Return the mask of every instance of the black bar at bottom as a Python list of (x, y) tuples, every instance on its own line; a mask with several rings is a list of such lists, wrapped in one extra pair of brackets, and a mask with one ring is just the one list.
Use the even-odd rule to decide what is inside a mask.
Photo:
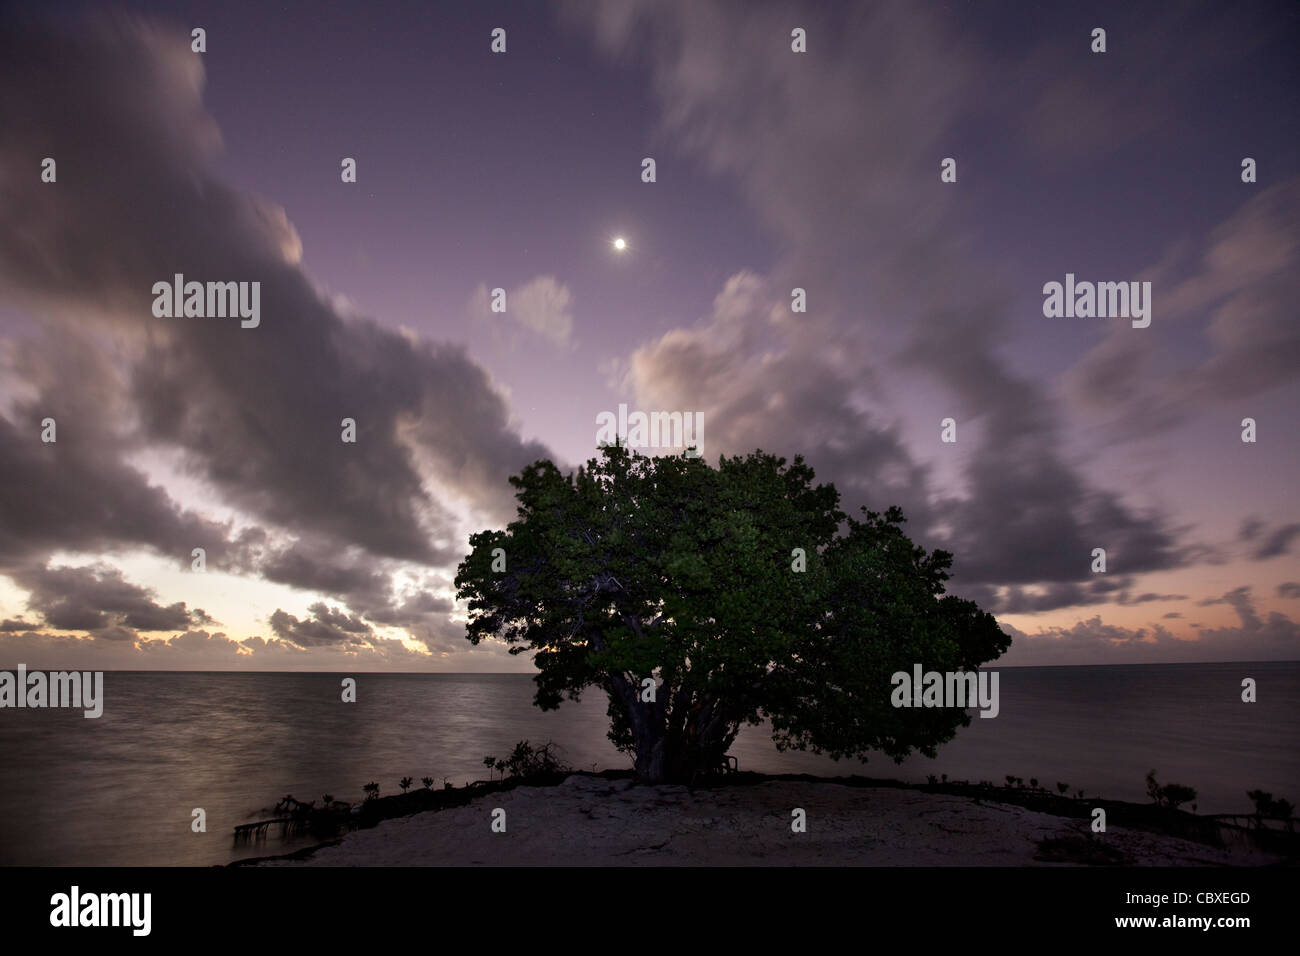
[[(36, 938), (93, 946), (112, 941), (127, 946), (185, 943), (336, 944), (355, 937), (382, 950), (398, 943), (440, 950), (463, 938), (486, 945), (534, 945), (550, 936), (561, 945), (597, 944), (601, 934), (615, 933), (617, 941), (660, 947), (673, 939), (693, 945), (708, 939), (776, 944), (773, 933), (804, 935), (809, 945), (821, 945), (829, 931), (868, 943), (893, 928), (920, 945), (955, 938), (1007, 942), (1085, 938), (1181, 940), (1196, 936), (1229, 945), (1257, 933), (1276, 934), (1294, 925), (1295, 868), (1226, 869), (1036, 868), (1031, 869), (917, 868), (877, 869), (701, 868), (411, 869), (215, 868), (0, 868), (0, 923), (8, 940)], [(105, 921), (119, 908), (121, 926), (53, 926), (51, 916), (68, 923), (74, 885), (83, 908), (87, 895), (149, 893), (148, 935), (137, 935), (144, 909), (127, 910), (121, 897), (109, 901)], [(68, 898), (60, 913), (58, 893)]]

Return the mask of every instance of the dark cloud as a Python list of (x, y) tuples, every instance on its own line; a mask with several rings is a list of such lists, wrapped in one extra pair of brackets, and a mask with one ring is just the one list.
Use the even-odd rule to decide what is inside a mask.
[(1231, 605), (1238, 614), (1241, 620), (1241, 628), (1246, 632), (1256, 631), (1261, 628), (1262, 623), (1255, 610), (1251, 596), (1251, 588), (1247, 585), (1243, 585), (1217, 598), (1208, 598), (1198, 602), (1198, 606), (1210, 606), (1222, 604)]
[(107, 564), (81, 567), (29, 567), (16, 570), (11, 574), (18, 584), (29, 591), (28, 607), (41, 615), (48, 627), (61, 630), (89, 630), (99, 634), (114, 626), (140, 631), (160, 631), (181, 629), (210, 620), (202, 610), (190, 611), (183, 601), (164, 606), (154, 602), (152, 590), (127, 581), (121, 571)]
[[(620, 371), (643, 407), (704, 410), (706, 454), (763, 449), (789, 455), (798, 450), (843, 492), (848, 509), (902, 505), (917, 540), (955, 552), (953, 591), (967, 595), (1017, 585), (997, 599), (996, 610), (1041, 610), (1096, 602), (1110, 585), (1090, 580), (1091, 551), (1103, 546), (1111, 569), (1127, 575), (1180, 567), (1208, 556), (1162, 513), (1131, 508), (1118, 493), (1091, 483), (1064, 452), (1065, 416), (1048, 388), (1018, 373), (1003, 353), (1011, 338), (1008, 299), (993, 268), (972, 252), (976, 237), (961, 234), (948, 214), (954, 192), (934, 188), (936, 164), (955, 126), (988, 109), (987, 65), (961, 40), (946, 19), (916, 5), (855, 6), (852, 12), (805, 11), (804, 24), (822, 45), (816, 57), (781, 56), (773, 38), (789, 36), (787, 11), (767, 5), (711, 5), (683, 2), (569, 8), (611, 54), (643, 56), (649, 63), (665, 136), (712, 170), (731, 175), (788, 252), (767, 277), (741, 272), (728, 281), (706, 320), (665, 334), (637, 349)], [(960, 469), (960, 496), (944, 495), (905, 439), (891, 376), (927, 372), (965, 433), (951, 454)], [(807, 287), (817, 306), (792, 316), (789, 295), (793, 286)], [(902, 402), (918, 394), (911, 382)]]
[[(204, 547), (213, 562), (236, 562), (237, 543), (228, 541), (230, 529), (179, 507), (158, 485), (151, 485), (144, 474), (124, 460), (124, 455), (140, 447), (126, 432), (132, 412), (121, 392), (119, 376), (101, 350), (79, 335), (71, 333), (36, 341), (20, 339), (6, 355), (5, 376), (12, 382), (24, 382), (35, 392), (32, 398), (16, 400), (11, 416), (0, 415), (0, 488), (0, 572), (37, 561), (55, 549), (102, 552), (126, 546), (149, 547), (188, 563), (193, 547)], [(42, 420), (54, 418), (56, 442), (42, 442)]]
[[(1012, 373), (998, 354), (1005, 328), (992, 311), (962, 313), (940, 312), (918, 326), (903, 354), (907, 361), (932, 373), (958, 397), (964, 416), (982, 421), (982, 433), (965, 473), (967, 496), (949, 506), (954, 529), (948, 547), (962, 558), (953, 581), (1024, 583), (1077, 581), (1090, 571), (1093, 549), (1105, 548), (1108, 570), (1129, 574), (1174, 568), (1187, 564), (1191, 555), (1179, 544), (1179, 534), (1160, 513), (1142, 513), (1126, 505), (1116, 493), (1092, 487), (1082, 473), (1068, 463), (1062, 451), (1062, 418), (1042, 387)], [(948, 347), (954, 340), (962, 343), (961, 350)]]
[(368, 644), (373, 636), (373, 629), (359, 618), (331, 608), (320, 601), (308, 607), (312, 618), (301, 620), (278, 608), (269, 619), (272, 630), (281, 639), (304, 648), (326, 645), (339, 645)]
[[(1066, 374), (1065, 392), (1072, 406), (1106, 420), (1118, 438), (1144, 437), (1176, 425), (1205, 408), (1221, 408), (1225, 401), (1257, 396), (1300, 378), (1300, 329), (1290, 317), (1294, 302), (1300, 297), (1300, 177), (1263, 188), (1209, 234), (1204, 243), (1178, 246), (1146, 275), (1160, 291), (1158, 321), (1172, 329), (1180, 325), (1195, 325), (1195, 333), (1210, 344), (1209, 355), (1192, 362), (1170, 363), (1154, 336), (1135, 337), (1121, 323)], [(1247, 518), (1240, 536), (1249, 541), (1258, 530), (1256, 519)], [(1253, 446), (1239, 442), (1236, 430), (1229, 433), (1232, 448), (1248, 451)], [(1134, 406), (1144, 409), (1141, 415), (1129, 414)]]
[(350, 552), (339, 552), (329, 546), (329, 541), (309, 536), (280, 551), (269, 554), (260, 567), (260, 573), (268, 580), (298, 589), (335, 595), (357, 609), (388, 606), (392, 579), (387, 564), (377, 565), (376, 560), (355, 548)]
[(1087, 583), (1063, 582), (1032, 586), (977, 584), (967, 584), (959, 588), (960, 596), (976, 602), (982, 608), (996, 614), (1031, 614), (1066, 606), (1078, 606), (1109, 603), (1109, 583), (1102, 580), (1095, 580)]
[(1135, 579), (1131, 576), (1115, 576), (1098, 574), (1083, 582), (1070, 581), (1027, 585), (1008, 585), (974, 584), (960, 585), (956, 588), (962, 596), (975, 601), (983, 608), (995, 614), (1029, 614), (1045, 612), (1064, 607), (1109, 604), (1113, 603), (1127, 606), (1162, 601), (1186, 600), (1186, 595), (1149, 593), (1134, 595), (1131, 590)]
[(1277, 591), (1278, 597), (1289, 598), (1300, 598), (1300, 582), (1284, 582), (1278, 585)]
[(1179, 612), (1168, 612), (1161, 616), (1165, 619), (1180, 619), (1184, 616)]
[(1289, 550), (1291, 542), (1300, 534), (1300, 523), (1291, 523), (1278, 527), (1272, 531), (1253, 554), (1254, 559), (1261, 560), (1285, 554)]
[(1186, 600), (1188, 596), (1177, 594), (1160, 594), (1152, 592), (1147, 592), (1133, 597), (1126, 590), (1115, 600), (1122, 605), (1136, 605), (1145, 603), (1156, 602)]
[(455, 605), (450, 598), (438, 596), (435, 590), (448, 594), (453, 590), (450, 580), (439, 575), (422, 575), (414, 587), (395, 588), (393, 573), (397, 566), (391, 562), (379, 562), (363, 553), (335, 554), (327, 548), (315, 548), (301, 541), (269, 558), (261, 568), (266, 579), (304, 590), (329, 594), (343, 602), (360, 618), (374, 625), (403, 628), (410, 636), (426, 645), (431, 652), (458, 651), (465, 642), (463, 625), (448, 618)]
[[(64, 34), (24, 21), (5, 31), (0, 56), (46, 94), (39, 103), (11, 85), (0, 100), (0, 121), (6, 130), (0, 164), (15, 173), (0, 180), (0, 205), (8, 225), (0, 242), (0, 284), (16, 295), (46, 303), (42, 316), (68, 305), (77, 315), (52, 325), (43, 349), (54, 352), (93, 323), (107, 323), (128, 347), (127, 387), (80, 394), (76, 375), (60, 379), (72, 402), (111, 398), (118, 409), (139, 413), (145, 439), (184, 448), (191, 466), (236, 505), (276, 525), (306, 528), (396, 559), (436, 564), (460, 555), (447, 536), (450, 520), (444, 506), (425, 489), (425, 469), (455, 493), (483, 507), (505, 508), (510, 490), (494, 479), (548, 453), (540, 444), (522, 442), (509, 425), (507, 407), (485, 373), (458, 346), (423, 343), (366, 319), (343, 318), (319, 295), (299, 265), (300, 244), (283, 210), (225, 185), (207, 170), (220, 137), (202, 102), (203, 69), (186, 35), (124, 19), (102, 19), (97, 29)], [(241, 329), (237, 320), (153, 318), (151, 285), (178, 273), (203, 280), (261, 281), (261, 321), (257, 329)], [(56, 187), (16, 173), (35, 155), (58, 156), (61, 174)], [(357, 420), (357, 444), (339, 440), (344, 416)], [(62, 426), (72, 432), (86, 427), (77, 407)], [(38, 450), (48, 459), (65, 447)]]
[[(270, 580), (327, 593), (392, 620), (404, 603), (385, 579), (401, 563), (441, 566), (462, 556), (464, 534), (447, 502), (462, 502), (497, 518), (509, 515), (513, 503), (504, 476), (549, 453), (542, 444), (520, 440), (501, 392), (461, 346), (424, 342), (364, 318), (341, 315), (300, 267), (301, 244), (283, 209), (219, 181), (211, 170), (221, 133), (203, 104), (204, 60), (190, 51), (187, 32), (109, 15), (71, 28), (7, 13), (0, 35), (0, 59), (24, 84), (0, 84), (0, 290), (40, 320), (36, 334), (13, 344), (4, 370), (25, 396), (0, 418), (0, 571), (23, 583), (56, 550), (108, 552), (144, 546), (188, 563), (192, 547), (205, 547), (210, 569), (262, 574)], [(261, 282), (261, 325), (245, 330), (236, 319), (157, 319), (152, 314), (152, 285), (179, 272), (191, 279)], [(179, 452), (184, 468), (232, 507), (264, 524), (241, 532), (189, 512), (130, 463), (132, 454), (157, 446)], [(36, 600), (60, 626), (179, 630), (213, 621), (178, 604), (121, 610), (42, 593)], [(294, 640), (329, 641), (339, 624), (329, 614), (306, 621), (277, 619)], [(343, 561), (319, 560), (276, 542), (286, 537), (307, 540), (316, 552), (347, 556)], [(36, 156), (58, 159), (56, 185), (28, 174)], [(56, 418), (58, 443), (40, 442), (40, 421)], [(339, 440), (344, 417), (357, 423), (356, 444)]]
[(135, 645), (139, 638), (138, 632), (130, 628), (117, 625), (110, 625), (93, 630), (89, 636), (96, 641), (120, 642)]
[(429, 591), (419, 591), (391, 607), (371, 612), (367, 615), (368, 619), (378, 624), (393, 626), (408, 626), (427, 621), (431, 618), (444, 617), (454, 609), (454, 603), (448, 598), (440, 597)]

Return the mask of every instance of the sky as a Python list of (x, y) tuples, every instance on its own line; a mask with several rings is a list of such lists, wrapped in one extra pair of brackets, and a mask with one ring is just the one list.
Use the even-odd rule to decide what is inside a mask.
[[(954, 553), (949, 592), (979, 602), (1013, 638), (1004, 665), (1300, 659), (1300, 504), (1297, 500), (1300, 300), (1300, 9), (1292, 3), (1215, 4), (803, 3), (601, 0), (568, 4), (53, 3), (0, 17), (0, 667), (377, 671), (529, 671), (499, 645), (470, 646), (452, 582), (472, 532), (502, 526), (515, 514), (508, 477), (541, 457), (572, 469), (596, 454), (598, 416), (626, 408), (694, 415), (706, 459), (761, 450), (806, 459), (850, 512), (901, 505), (916, 543)], [(260, 283), (260, 319), (156, 315), (154, 283), (185, 280)], [(1046, 284), (1150, 282), (1149, 319), (1046, 315)]]

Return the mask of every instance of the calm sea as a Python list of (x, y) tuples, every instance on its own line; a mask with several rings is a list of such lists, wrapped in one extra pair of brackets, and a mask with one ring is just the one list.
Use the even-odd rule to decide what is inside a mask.
[[(282, 796), (360, 800), (367, 781), (378, 781), (384, 794), (397, 792), (401, 777), (447, 779), (458, 785), (484, 776), (483, 755), (505, 756), (517, 740), (555, 741), (574, 769), (625, 768), (630, 762), (607, 742), (606, 701), (598, 691), (547, 714), (531, 705), (533, 683), (527, 675), (358, 675), (358, 702), (340, 702), (340, 674), (108, 672), (103, 717), (85, 720), (79, 710), (0, 710), (0, 865), (208, 865), (292, 848), (274, 839), (255, 847), (233, 848), (232, 827), (261, 817)], [(854, 774), (922, 781), (930, 774), (1002, 783), (1008, 773), (1052, 787), (1060, 780), (1093, 796), (1144, 801), (1144, 774), (1154, 767), (1160, 780), (1194, 786), (1200, 813), (1250, 811), (1246, 791), (1257, 787), (1300, 803), (1300, 662), (1000, 669), (1001, 713), (996, 719), (975, 719), (933, 760), (917, 757), (898, 765), (886, 758), (838, 763), (806, 753), (779, 754), (762, 728), (745, 728), (733, 749), (742, 770)], [(1258, 703), (1240, 702), (1242, 677), (1258, 681)], [(191, 832), (192, 809), (206, 810), (206, 833)]]

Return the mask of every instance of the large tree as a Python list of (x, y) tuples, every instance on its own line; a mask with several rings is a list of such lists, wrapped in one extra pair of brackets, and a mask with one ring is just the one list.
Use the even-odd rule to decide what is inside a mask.
[(814, 472), (797, 456), (792, 463), (761, 452), (720, 460), (716, 469), (695, 456), (647, 457), (613, 445), (569, 476), (541, 460), (512, 477), (519, 513), (506, 529), (475, 533), (456, 577), (459, 598), (468, 599), (470, 642), (496, 636), (511, 645), (512, 655), (535, 650), (537, 705), (548, 710), (596, 685), (608, 695), (612, 742), (635, 757), (636, 776), (645, 782), (686, 781), (721, 764), (741, 725), (769, 720), (777, 746), (864, 759), (874, 749), (900, 760), (914, 748), (929, 755), (970, 719), (960, 708), (896, 709), (890, 704), (890, 675), (919, 663), (927, 670), (974, 669), (1002, 653), (1010, 643), (993, 618), (970, 602), (943, 595), (951, 554), (918, 548), (903, 533), (898, 508), (853, 519), (838, 510), (839, 494), (832, 485), (813, 485)]

